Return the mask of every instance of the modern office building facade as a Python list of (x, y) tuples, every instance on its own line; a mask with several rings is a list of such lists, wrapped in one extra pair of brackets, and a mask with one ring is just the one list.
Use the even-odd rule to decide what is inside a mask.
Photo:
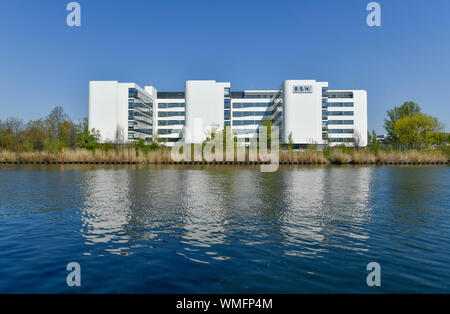
[(133, 83), (120, 83), (116, 81), (91, 81), (89, 99), (89, 128), (99, 130), (102, 140), (117, 142), (134, 141), (138, 139), (153, 140), (157, 138), (169, 146), (173, 146), (175, 142), (202, 143), (213, 130), (221, 129), (225, 126), (230, 126), (235, 136), (241, 139), (245, 143), (258, 136), (258, 130), (266, 120), (279, 127), (281, 144), (291, 143), (301, 145), (313, 144), (334, 146), (343, 144), (363, 146), (367, 146), (367, 93), (363, 90), (329, 90), (327, 82), (318, 82), (314, 80), (285, 80), (277, 90), (255, 90), (233, 91), (229, 82), (218, 82), (211, 80), (190, 80), (185, 82), (185, 92), (161, 92), (152, 86), (140, 87)]

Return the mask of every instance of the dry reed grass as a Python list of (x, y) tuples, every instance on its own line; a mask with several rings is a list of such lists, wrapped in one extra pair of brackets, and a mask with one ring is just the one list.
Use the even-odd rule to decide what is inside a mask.
[(448, 158), (442, 153), (438, 151), (426, 151), (408, 150), (410, 151), (394, 152), (389, 152), (389, 153), (381, 151), (377, 153), (377, 161), (380, 162), (413, 162), (417, 163), (432, 162), (447, 162)]
[(351, 162), (352, 162), (352, 156), (349, 154), (340, 150), (333, 150), (329, 159), (331, 163), (338, 164), (347, 164)]
[[(325, 156), (324, 152), (312, 150), (299, 151), (285, 150), (280, 151), (279, 158), (280, 162), (308, 163), (315, 164), (324, 164), (328, 163), (339, 164), (365, 164), (378, 162), (385, 163), (401, 163), (412, 162), (416, 163), (439, 162), (447, 162), (448, 158), (445, 154), (439, 151), (419, 151), (415, 150), (405, 151), (394, 151), (392, 152), (380, 151), (376, 154), (367, 150), (356, 150), (344, 151), (340, 149), (331, 149), (330, 153)], [(84, 149), (69, 149), (64, 152), (64, 162), (135, 162), (147, 164), (160, 163), (167, 163), (172, 161), (170, 149), (159, 149), (150, 151), (146, 153), (139, 151), (137, 154), (135, 148), (123, 148), (105, 151), (100, 150), (92, 151)], [(57, 162), (62, 161), (61, 153), (41, 152), (22, 152), (0, 151), (0, 162)], [(245, 155), (248, 162), (248, 149)]]
[(280, 151), (280, 153), (279, 158), (280, 162), (286, 162), (303, 163), (324, 164), (329, 163), (329, 161), (322, 152), (318, 151), (310, 150), (299, 152), (301, 151)]

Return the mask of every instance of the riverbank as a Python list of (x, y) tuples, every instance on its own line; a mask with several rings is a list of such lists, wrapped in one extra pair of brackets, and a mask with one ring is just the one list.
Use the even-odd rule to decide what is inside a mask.
[[(265, 163), (260, 160), (249, 161), (248, 152), (244, 161), (215, 161), (211, 162), (199, 161), (187, 161), (177, 162), (171, 159), (171, 149), (159, 149), (150, 151), (145, 153), (132, 148), (125, 147), (120, 149), (106, 151), (98, 150), (92, 151), (84, 149), (70, 149), (64, 152), (64, 156), (60, 153), (53, 153), (44, 151), (40, 152), (16, 152), (4, 151), (0, 152), (0, 163), (5, 164), (20, 164), (24, 163), (43, 164), (60, 164), (64, 163), (69, 164), (174, 164), (178, 163), (185, 164), (254, 164)], [(404, 151), (382, 151), (374, 152), (367, 150), (354, 150), (330, 149), (325, 151), (306, 150), (304, 151), (294, 151), (284, 150), (279, 152), (279, 160), (280, 164), (448, 164), (449, 160), (447, 155), (439, 151), (418, 151), (414, 150)]]

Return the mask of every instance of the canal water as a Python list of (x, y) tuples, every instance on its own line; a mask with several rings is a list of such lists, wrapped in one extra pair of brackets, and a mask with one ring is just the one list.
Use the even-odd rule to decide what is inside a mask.
[[(0, 166), (0, 293), (376, 293), (399, 292), (450, 292), (450, 167), (444, 166), (358, 167), (345, 166), (297, 167), (284, 166), (274, 173), (261, 173), (258, 166), (64, 166), (18, 166)], [(79, 263), (81, 270), (81, 287), (68, 287), (66, 265), (71, 262)], [(381, 287), (369, 287), (365, 280), (370, 272), (365, 268), (372, 261), (381, 266)]]

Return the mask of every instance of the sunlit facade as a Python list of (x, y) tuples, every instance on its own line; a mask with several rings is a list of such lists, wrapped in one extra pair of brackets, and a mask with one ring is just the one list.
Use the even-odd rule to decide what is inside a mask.
[(284, 80), (278, 89), (233, 91), (230, 82), (217, 82), (213, 80), (188, 80), (185, 85), (185, 92), (160, 92), (153, 86), (140, 87), (133, 83), (119, 83), (115, 81), (90, 81), (89, 114), (89, 127), (99, 130), (103, 141), (124, 142), (140, 139), (149, 140), (158, 140), (171, 147), (177, 142), (201, 143), (215, 130), (228, 126), (232, 128), (234, 135), (245, 143), (258, 136), (258, 129), (267, 121), (280, 129), (280, 141), (283, 145), (290, 143), (297, 146), (312, 144), (321, 146), (350, 145), (367, 146), (367, 93), (363, 90), (328, 90), (328, 83), (311, 80)]

